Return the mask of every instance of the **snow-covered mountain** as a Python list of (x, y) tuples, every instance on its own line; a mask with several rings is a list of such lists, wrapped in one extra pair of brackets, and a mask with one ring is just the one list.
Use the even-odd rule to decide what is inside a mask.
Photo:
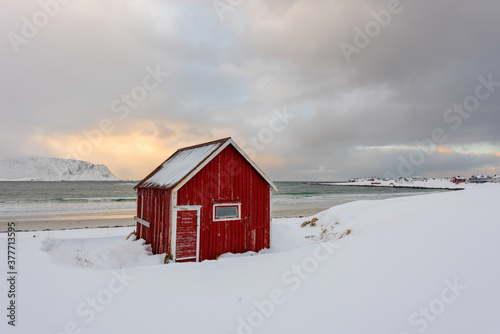
[(119, 181), (105, 165), (95, 165), (89, 162), (78, 160), (53, 158), (35, 157), (21, 157), (0, 161), (0, 180), (31, 180), (54, 181)]

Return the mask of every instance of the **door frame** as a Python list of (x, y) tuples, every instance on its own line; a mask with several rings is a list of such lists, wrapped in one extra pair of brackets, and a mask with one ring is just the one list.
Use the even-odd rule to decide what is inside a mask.
[[(197, 222), (197, 226), (196, 253), (196, 262), (199, 262), (200, 248), (200, 221), (201, 205), (186, 205), (184, 206), (173, 206), (173, 213), (172, 236), (172, 257), (174, 262), (178, 261), (176, 260), (183, 260), (184, 258), (178, 259), (176, 257), (177, 221), (177, 211), (196, 211)], [(184, 259), (192, 259), (190, 258), (186, 258)]]

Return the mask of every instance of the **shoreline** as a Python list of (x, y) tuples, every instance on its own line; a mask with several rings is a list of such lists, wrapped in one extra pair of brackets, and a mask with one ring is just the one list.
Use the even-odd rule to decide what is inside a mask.
[[(29, 211), (25, 212), (15, 210), (0, 217), (0, 233), (7, 232), (7, 223), (12, 222), (16, 222), (16, 230), (20, 232), (49, 231), (78, 229), (101, 228), (124, 227), (132, 227), (136, 224), (133, 218), (137, 211), (133, 208), (126, 208), (105, 210), (93, 209), (81, 209), (74, 211), (37, 211), (35, 207), (33, 212)], [(306, 200), (293, 204), (288, 203), (286, 199), (272, 204), (271, 213), (271, 219), (292, 218), (306, 218), (312, 216), (336, 206), (351, 202), (352, 198), (348, 196), (344, 199), (339, 199), (336, 190), (327, 190), (318, 192), (327, 194), (334, 193), (333, 197), (328, 200)], [(371, 187), (373, 188), (381, 185), (375, 185), (355, 183), (334, 183), (318, 182), (313, 184), (324, 187), (331, 186)], [(390, 188), (413, 188), (416, 192), (418, 189), (433, 190), (440, 190), (435, 188), (419, 187), (402, 185)], [(376, 196), (368, 199), (380, 199)], [(297, 197), (293, 190), (291, 195)], [(389, 188), (388, 186), (381, 188)]]
[[(11, 222), (15, 222), (16, 228), (16, 232), (26, 232), (49, 231), (69, 230), (80, 229), (104, 228), (127, 227), (131, 227), (135, 226), (135, 222), (132, 216), (129, 218), (102, 218), (76, 219), (52, 220), (48, 219), (30, 220), (11, 220)], [(4, 233), (7, 232), (7, 222), (2, 222), (0, 225), (0, 233)]]
[[(52, 231), (63, 230), (125, 227), (134, 227), (136, 223), (134, 219), (135, 210), (127, 210), (119, 212), (92, 212), (94, 211), (52, 215), (32, 215), (4, 217), (0, 218), (0, 233), (7, 233), (7, 222), (16, 222), (16, 230), (20, 232)], [(271, 219), (292, 218), (306, 218), (312, 216), (336, 206), (351, 202), (351, 200), (337, 204), (315, 203), (293, 205), (283, 204), (274, 204), (271, 210)], [(447, 190), (445, 191), (465, 190), (459, 187), (451, 188), (445, 187), (440, 184), (434, 184), (434, 187), (420, 184), (407, 185), (381, 184), (373, 185), (359, 182), (357, 183), (317, 183), (317, 185), (326, 186), (345, 186), (354, 187), (387, 188), (394, 189), (394, 188), (422, 190)]]
[(361, 187), (382, 188), (393, 188), (410, 189), (431, 190), (447, 190), (452, 191), (465, 190), (465, 188), (457, 188), (459, 187), (454, 188), (440, 187), (413, 186), (391, 185), (377, 184), (373, 185), (369, 184), (360, 184), (338, 183), (334, 183), (330, 184), (326, 183), (322, 185), (329, 186), (340, 186)]
[[(134, 227), (136, 223), (132, 215), (128, 217), (94, 217), (90, 216), (54, 217), (37, 217), (31, 218), (25, 217), (9, 219), (3, 219), (0, 222), (0, 233), (7, 233), (7, 222), (15, 222), (17, 232), (27, 232), (50, 231), (82, 229), (103, 228), (128, 227)], [(281, 218), (299, 218), (312, 216), (329, 208), (303, 208), (301, 209), (283, 209), (273, 210), (272, 215), (272, 219)]]

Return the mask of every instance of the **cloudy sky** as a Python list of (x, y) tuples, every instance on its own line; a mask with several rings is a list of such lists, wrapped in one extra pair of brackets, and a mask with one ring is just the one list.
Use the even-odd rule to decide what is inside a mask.
[(349, 0), (199, 0), (128, 0), (1, 0), (0, 27), (3, 37), (1, 43), (0, 158), (30, 155), (79, 159), (106, 164), (118, 177), (140, 179), (180, 147), (230, 136), (275, 180), (342, 180), (351, 177), (377, 175), (469, 176), (475, 173), (500, 174), (500, 2), (488, 0), (391, 0), (387, 1)]

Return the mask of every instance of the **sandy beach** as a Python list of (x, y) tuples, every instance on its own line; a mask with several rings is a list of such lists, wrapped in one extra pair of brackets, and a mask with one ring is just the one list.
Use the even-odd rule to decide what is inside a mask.
[(316, 214), (329, 208), (298, 208), (296, 209), (279, 209), (273, 210), (272, 214), (272, 218), (295, 218), (308, 217)]
[[(135, 223), (132, 217), (128, 218), (108, 218), (86, 219), (67, 219), (49, 220), (45, 219), (37, 220), (11, 220), (16, 223), (16, 230), (20, 232), (39, 231), (66, 230), (73, 229), (96, 228), (119, 227), (134, 226)], [(0, 232), (6, 232), (7, 228), (6, 222), (0, 222)]]

